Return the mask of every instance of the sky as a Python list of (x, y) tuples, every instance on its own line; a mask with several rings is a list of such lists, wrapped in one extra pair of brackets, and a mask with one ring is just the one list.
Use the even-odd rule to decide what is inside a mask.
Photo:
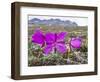
[(64, 16), (65, 17), (61, 16), (39, 16), (29, 15), (28, 18), (28, 20), (30, 20), (34, 18), (37, 18), (42, 20), (47, 19), (52, 19), (50, 18), (56, 19), (60, 19), (66, 21), (64, 20), (69, 20), (73, 22), (75, 22), (80, 26), (87, 26), (88, 24), (88, 18), (84, 17), (73, 17), (69, 16), (71, 17), (67, 16), (66, 17)]

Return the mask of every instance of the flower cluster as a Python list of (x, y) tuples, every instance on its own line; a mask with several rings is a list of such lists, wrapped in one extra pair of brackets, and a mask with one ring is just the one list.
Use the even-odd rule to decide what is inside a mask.
[(52, 32), (48, 32), (44, 33), (41, 29), (37, 28), (38, 29), (35, 29), (34, 33), (32, 35), (32, 42), (38, 45), (42, 48), (43, 48), (43, 51), (46, 56), (48, 56), (52, 51), (57, 52), (62, 54), (66, 53), (68, 49), (67, 50), (68, 46), (65, 44), (69, 44), (70, 48), (74, 48), (79, 49), (80, 48), (82, 43), (82, 39), (79, 37), (72, 37), (68, 43), (67, 43), (65, 39), (68, 34), (68, 32), (57, 32), (59, 33)]

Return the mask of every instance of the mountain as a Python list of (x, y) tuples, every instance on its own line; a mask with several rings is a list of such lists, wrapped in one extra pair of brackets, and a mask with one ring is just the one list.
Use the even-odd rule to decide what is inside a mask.
[(70, 27), (75, 27), (79, 25), (75, 22), (73, 22), (69, 20), (65, 20), (65, 21), (60, 19), (56, 19), (50, 18), (52, 19), (46, 19), (42, 20), (38, 18), (34, 18), (28, 21), (29, 26), (32, 26), (33, 24), (36, 25), (40, 25), (53, 26), (57, 26)]

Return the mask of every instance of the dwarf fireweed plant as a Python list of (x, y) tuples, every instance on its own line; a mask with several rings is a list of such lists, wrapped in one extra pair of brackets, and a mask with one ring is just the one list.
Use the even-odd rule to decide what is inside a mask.
[(43, 54), (44, 52), (45, 56), (48, 56), (51, 52), (56, 53), (61, 53), (62, 54), (67, 53), (69, 47), (71, 50), (76, 49), (80, 49), (82, 44), (82, 38), (78, 37), (79, 36), (71, 37), (69, 42), (65, 40), (67, 39), (66, 38), (68, 34), (68, 32), (48, 32), (44, 33), (41, 29), (37, 28), (38, 29), (35, 29), (34, 33), (32, 35), (32, 43), (36, 43), (35, 44), (40, 46), (43, 51)]

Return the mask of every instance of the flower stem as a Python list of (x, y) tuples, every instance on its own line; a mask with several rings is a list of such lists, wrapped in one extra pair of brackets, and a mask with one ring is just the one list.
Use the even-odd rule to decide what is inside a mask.
[(54, 48), (54, 52), (56, 55), (57, 51), (56, 53), (56, 48)]

